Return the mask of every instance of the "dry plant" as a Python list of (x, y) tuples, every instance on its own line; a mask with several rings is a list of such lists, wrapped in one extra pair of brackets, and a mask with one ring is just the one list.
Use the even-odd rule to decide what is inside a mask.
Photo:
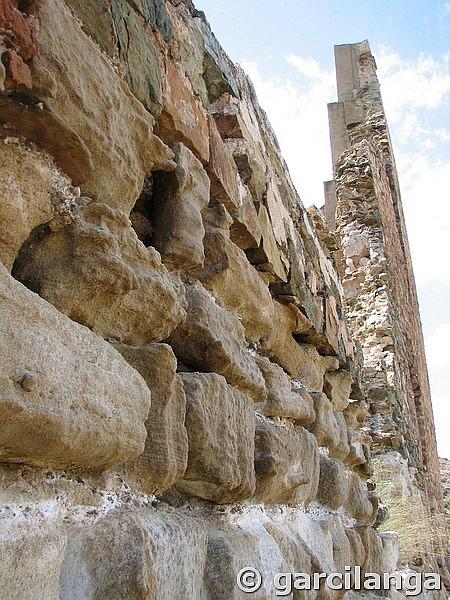
[(398, 533), (400, 544), (400, 564), (417, 564), (422, 556), (438, 556), (442, 554), (441, 548), (447, 544), (447, 532), (441, 515), (431, 513), (424, 503), (421, 494), (418, 490), (410, 494), (404, 494), (390, 478), (392, 474), (388, 469), (376, 469), (376, 476), (377, 492), (383, 502), (389, 508), (389, 518), (379, 527), (379, 531), (394, 531)]

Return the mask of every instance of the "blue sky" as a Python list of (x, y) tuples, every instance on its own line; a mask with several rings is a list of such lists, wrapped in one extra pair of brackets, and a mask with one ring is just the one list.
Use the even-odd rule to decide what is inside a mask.
[(219, 41), (234, 61), (241, 64), (253, 80), (262, 106), (268, 113), (294, 181), (305, 205), (323, 203), (322, 182), (331, 176), (326, 103), (336, 100), (334, 69), (333, 45), (368, 39), (377, 61), (384, 102), (393, 140), (420, 301), (440, 453), (450, 459), (450, 0), (338, 0), (283, 0), (196, 0), (196, 7), (204, 11)]

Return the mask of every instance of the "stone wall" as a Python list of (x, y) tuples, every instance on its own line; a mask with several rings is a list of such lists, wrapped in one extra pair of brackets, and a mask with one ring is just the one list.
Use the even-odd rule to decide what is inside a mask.
[[(248, 597), (236, 587), (236, 574), (244, 565), (258, 568), (265, 578), (257, 600), (275, 597), (271, 576), (278, 572), (342, 571), (344, 566), (361, 565), (364, 571), (392, 571), (397, 564), (397, 539), (373, 529), (382, 516), (370, 477), (370, 438), (364, 428), (367, 412), (361, 355), (347, 328), (341, 282), (334, 265), (332, 239), (317, 211), (306, 212), (293, 186), (274, 134), (247, 77), (224, 53), (203, 15), (187, 0), (32, 0), (0, 0), (0, 175), (1, 383), (0, 406), (0, 597), (10, 600), (105, 600), (109, 599), (226, 600)], [(324, 589), (310, 597), (336, 598), (343, 594)]]
[[(375, 478), (387, 480), (399, 489), (410, 488), (408, 495), (419, 498), (436, 527), (429, 540), (430, 555), (438, 554), (438, 562), (442, 564), (447, 543), (442, 522), (443, 503), (432, 407), (418, 303), (394, 157), (376, 73), (376, 65), (367, 42), (335, 46), (338, 102), (329, 105), (330, 136), (334, 169), (334, 183), (328, 182), (326, 189), (334, 189), (326, 198), (327, 223), (338, 239), (337, 249), (334, 253), (344, 289), (346, 314), (353, 338), (361, 344), (364, 357), (363, 380), (364, 393), (369, 405), (370, 416), (367, 425), (372, 441), (372, 452), (377, 456)], [(388, 502), (395, 503), (399, 495), (386, 493)]]

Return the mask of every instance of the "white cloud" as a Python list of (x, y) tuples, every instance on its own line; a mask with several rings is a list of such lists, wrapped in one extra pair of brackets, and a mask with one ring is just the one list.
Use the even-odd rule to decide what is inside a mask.
[(449, 56), (444, 56), (439, 61), (428, 56), (421, 55), (415, 60), (404, 60), (396, 53), (382, 47), (378, 51), (376, 56), (378, 71), (382, 89), (383, 101), (389, 121), (392, 125), (404, 118), (408, 114), (418, 109), (431, 109), (436, 108), (442, 104), (450, 93)]
[(439, 455), (450, 458), (450, 437), (449, 432), (450, 410), (449, 392), (450, 388), (450, 354), (449, 350), (450, 342), (450, 322), (439, 325), (426, 340), (426, 348), (428, 367), (430, 378), (436, 429), (437, 434)]

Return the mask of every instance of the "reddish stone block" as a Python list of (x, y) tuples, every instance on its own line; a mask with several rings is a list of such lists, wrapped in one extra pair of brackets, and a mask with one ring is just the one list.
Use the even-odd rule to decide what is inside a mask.
[(2, 54), (2, 60), (6, 68), (6, 76), (4, 84), (6, 90), (21, 88), (32, 89), (32, 77), (30, 68), (14, 50), (8, 50)]
[(36, 35), (26, 15), (21, 12), (18, 8), (18, 0), (0, 0), (0, 32), (5, 33), (11, 44), (14, 44), (16, 50), (23, 60), (28, 61), (37, 53), (37, 44)]
[(164, 95), (164, 107), (158, 120), (159, 126), (159, 136), (167, 145), (172, 146), (180, 142), (184, 143), (196, 156), (200, 160), (205, 164), (209, 162), (209, 140), (208, 125), (206, 115), (200, 103), (193, 95), (189, 82), (177, 69), (173, 61), (166, 61), (166, 87)]

